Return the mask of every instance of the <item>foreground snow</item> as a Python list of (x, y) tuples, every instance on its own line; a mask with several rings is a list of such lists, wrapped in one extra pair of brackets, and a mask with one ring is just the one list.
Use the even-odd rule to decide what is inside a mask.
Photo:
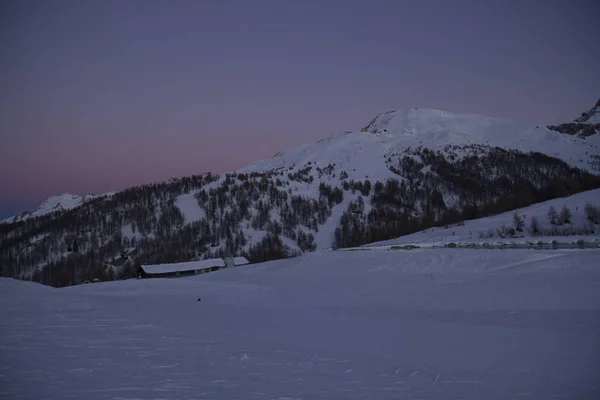
[(246, 266), (190, 278), (134, 280), (56, 289), (8, 279), (0, 280), (0, 341), (3, 360), (0, 366), (0, 397), (11, 399), (364, 399), (420, 398), (435, 399), (585, 399), (600, 398), (600, 361), (597, 356), (600, 349), (600, 251), (462, 250), (441, 249), (436, 251), (418, 250), (407, 252), (317, 252), (293, 259)]

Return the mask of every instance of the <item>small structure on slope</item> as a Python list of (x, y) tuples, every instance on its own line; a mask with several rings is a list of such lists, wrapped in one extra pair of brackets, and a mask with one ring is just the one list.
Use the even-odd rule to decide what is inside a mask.
[(197, 261), (178, 263), (173, 263), (149, 265), (143, 265), (139, 268), (138, 275), (139, 278), (161, 278), (187, 276), (211, 272), (226, 267), (224, 259), (218, 258), (216, 259), (212, 259)]
[(231, 267), (244, 265), (249, 264), (249, 261), (244, 257), (229, 257), (224, 260), (226, 264), (226, 267)]
[(218, 258), (205, 260), (176, 263), (172, 263), (148, 265), (141, 265), (138, 271), (138, 278), (163, 278), (189, 276), (201, 274), (215, 271), (225, 268), (249, 264), (249, 261), (244, 257), (230, 257), (226, 259)]

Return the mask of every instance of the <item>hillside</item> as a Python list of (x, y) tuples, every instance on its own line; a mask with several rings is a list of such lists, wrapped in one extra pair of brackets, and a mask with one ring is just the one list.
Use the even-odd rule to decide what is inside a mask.
[(205, 174), (136, 187), (105, 196), (95, 197), (68, 209), (0, 225), (0, 260), (2, 275), (34, 280), (55, 285), (66, 285), (97, 277), (104, 279), (132, 276), (138, 263), (150, 264), (243, 255), (253, 262), (289, 257), (324, 248), (354, 246), (418, 232), (428, 228), (493, 215), (540, 202), (600, 187), (600, 151), (595, 141), (535, 126), (495, 118), (425, 109), (385, 112), (358, 131), (334, 135), (319, 142), (290, 149), (229, 174)]
[(600, 313), (600, 250), (572, 251), (550, 250), (507, 250), (503, 251), (438, 249), (403, 252), (358, 252), (322, 251), (287, 260), (280, 260), (179, 279), (134, 279), (57, 289), (32, 283), (0, 278), (0, 338), (3, 366), (0, 383), (3, 399), (38, 399), (47, 398), (95, 400), (118, 399), (317, 399), (431, 399), (494, 400), (524, 398), (533, 400), (564, 399), (596, 399), (600, 397), (600, 362), (598, 358)]
[[(422, 244), (443, 245), (452, 242), (474, 243), (521, 240), (552, 240), (559, 236), (568, 236), (571, 241), (581, 237), (589, 241), (600, 239), (600, 189), (594, 189), (563, 198), (558, 198), (496, 215), (477, 219), (464, 221), (458, 224), (434, 227), (408, 235), (389, 240), (372, 243), (365, 246), (381, 246), (405, 244)], [(571, 215), (568, 222), (561, 221), (561, 213), (566, 208)], [(518, 222), (514, 220), (516, 214), (519, 218), (521, 231), (516, 230)], [(551, 212), (551, 208), (555, 210), (556, 214)]]

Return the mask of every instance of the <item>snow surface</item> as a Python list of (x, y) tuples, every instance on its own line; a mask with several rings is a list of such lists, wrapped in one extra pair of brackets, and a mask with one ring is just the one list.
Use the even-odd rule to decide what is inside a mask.
[(142, 265), (143, 270), (147, 273), (170, 273), (180, 271), (190, 271), (213, 267), (225, 267), (225, 263), (223, 259), (219, 258), (211, 259), (178, 263), (171, 263), (148, 265)]
[(195, 197), (196, 192), (185, 194), (180, 196), (176, 199), (175, 204), (177, 206), (184, 216), (185, 222), (186, 224), (204, 219), (206, 216), (205, 210), (202, 209), (199, 204), (197, 199)]
[[(582, 115), (574, 120), (574, 122), (590, 124), (600, 124), (600, 105), (596, 105), (595, 107), (582, 114)], [(599, 100), (597, 104), (600, 103), (600, 100)]]
[(121, 232), (122, 237), (126, 237), (131, 239), (133, 238), (137, 239), (141, 239), (143, 236), (139, 230), (137, 230), (134, 234), (132, 224), (127, 224), (122, 227)]
[(600, 267), (598, 250), (558, 251), (508, 250), (416, 250), (408, 252), (317, 252), (293, 259), (251, 265), (188, 278), (136, 280), (92, 284), (60, 289), (9, 279), (0, 279), (0, 347), (0, 397), (4, 399), (260, 399), (541, 399), (600, 399)]
[[(558, 213), (565, 205), (572, 211), (572, 224), (564, 225), (582, 229), (586, 220), (584, 208), (587, 202), (600, 208), (600, 189), (595, 189), (563, 198), (558, 198), (519, 209), (489, 217), (465, 221), (463, 226), (436, 227), (419, 232), (389, 240), (372, 243), (365, 246), (382, 246), (398, 244), (428, 244), (439, 245), (451, 242), (466, 242), (473, 243), (520, 240), (517, 238), (508, 238), (504, 241), (496, 235), (492, 238), (479, 238), (479, 232), (486, 234), (491, 230), (495, 232), (503, 226), (509, 227), (513, 225), (513, 218), (515, 213), (524, 218), (525, 228), (522, 237), (534, 240), (551, 240), (559, 238), (555, 237), (532, 237), (528, 232), (532, 218), (535, 216), (538, 220), (541, 229), (551, 229), (547, 216), (548, 209), (553, 205)], [(588, 241), (600, 238), (600, 232), (594, 235), (566, 237), (563, 236), (558, 239), (572, 241), (582, 238)]]
[[(320, 226), (319, 230), (315, 236), (315, 243), (318, 250), (331, 248), (335, 241), (335, 229), (339, 226), (341, 217), (349, 204), (357, 199), (359, 195), (352, 195), (346, 191), (342, 202), (332, 207), (331, 215), (324, 224)], [(370, 199), (366, 199), (366, 202), (370, 204)]]
[[(590, 116), (586, 121), (586, 123), (591, 124), (600, 124), (600, 111), (597, 111), (597, 112)], [(600, 109), (600, 107), (596, 107), (599, 109)]]
[(235, 266), (237, 266), (249, 264), (249, 261), (244, 257), (234, 257), (233, 260)]

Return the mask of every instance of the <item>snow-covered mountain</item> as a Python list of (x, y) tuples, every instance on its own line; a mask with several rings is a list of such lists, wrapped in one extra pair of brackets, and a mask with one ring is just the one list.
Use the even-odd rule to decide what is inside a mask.
[(571, 122), (558, 125), (551, 125), (547, 128), (566, 134), (579, 136), (584, 138), (593, 136), (596, 143), (600, 142), (600, 98), (593, 108), (582, 113), (580, 117), (576, 118)]
[[(394, 154), (421, 147), (437, 150), (467, 146), (499, 147), (527, 152), (539, 152), (565, 161), (573, 166), (585, 169), (595, 173), (600, 171), (600, 163), (594, 163), (594, 155), (600, 154), (600, 140), (596, 141), (556, 134), (556, 130), (509, 120), (489, 117), (473, 114), (461, 114), (432, 109), (416, 108), (408, 110), (397, 110), (381, 113), (360, 131), (337, 134), (315, 143), (298, 146), (281, 152), (271, 158), (257, 161), (235, 172), (242, 173), (260, 172), (294, 166), (321, 165), (335, 164), (337, 169), (345, 169), (351, 179), (385, 179), (393, 175), (385, 161)], [(89, 200), (115, 194), (111, 193), (81, 196), (67, 193), (48, 198), (33, 212), (23, 212), (0, 222), (5, 223), (17, 222), (26, 218), (42, 216), (55, 211), (70, 210)], [(600, 99), (596, 105), (574, 121), (589, 124), (600, 123)]]
[(0, 221), (0, 223), (13, 223), (25, 220), (29, 218), (33, 218), (43, 216), (54, 212), (67, 211), (79, 206), (86, 202), (97, 198), (106, 196), (112, 194), (110, 193), (99, 195), (90, 194), (83, 196), (68, 193), (64, 193), (57, 196), (52, 196), (48, 198), (43, 202), (32, 212), (25, 211), (7, 219)]
[[(205, 174), (131, 188), (93, 201), (84, 201), (75, 196), (68, 200), (49, 202), (44, 210), (60, 205), (63, 210), (42, 218), (31, 217), (0, 225), (0, 263), (3, 267), (2, 274), (57, 284), (79, 281), (104, 274), (127, 276), (137, 263), (160, 263), (239, 255), (255, 261), (287, 257), (318, 249), (353, 246), (413, 233), (428, 228), (496, 214), (548, 200), (600, 187), (600, 135), (589, 137), (569, 135), (544, 127), (477, 115), (452, 113), (428, 108), (383, 112), (361, 129), (331, 136), (321, 141), (292, 148), (228, 174)], [(76, 238), (79, 253), (68, 252)]]
[(350, 177), (361, 179), (368, 177), (380, 179), (390, 176), (390, 171), (385, 161), (394, 154), (402, 154), (408, 149), (426, 148), (450, 154), (460, 148), (462, 155), (485, 152), (489, 148), (497, 147), (525, 152), (539, 152), (565, 161), (573, 166), (596, 172), (600, 171), (600, 166), (590, 162), (590, 155), (600, 155), (600, 142), (588, 141), (581, 138), (563, 135), (554, 130), (539, 126), (514, 121), (471, 114), (460, 114), (430, 109), (411, 109), (385, 112), (379, 115), (360, 131), (338, 134), (316, 143), (296, 147), (279, 153), (274, 157), (256, 162), (238, 171), (243, 173), (306, 165), (310, 162), (315, 165), (326, 165), (333, 162), (338, 168), (346, 169)]
[(593, 108), (585, 112), (579, 117), (574, 120), (574, 122), (584, 123), (589, 124), (600, 124), (600, 99), (599, 99)]

